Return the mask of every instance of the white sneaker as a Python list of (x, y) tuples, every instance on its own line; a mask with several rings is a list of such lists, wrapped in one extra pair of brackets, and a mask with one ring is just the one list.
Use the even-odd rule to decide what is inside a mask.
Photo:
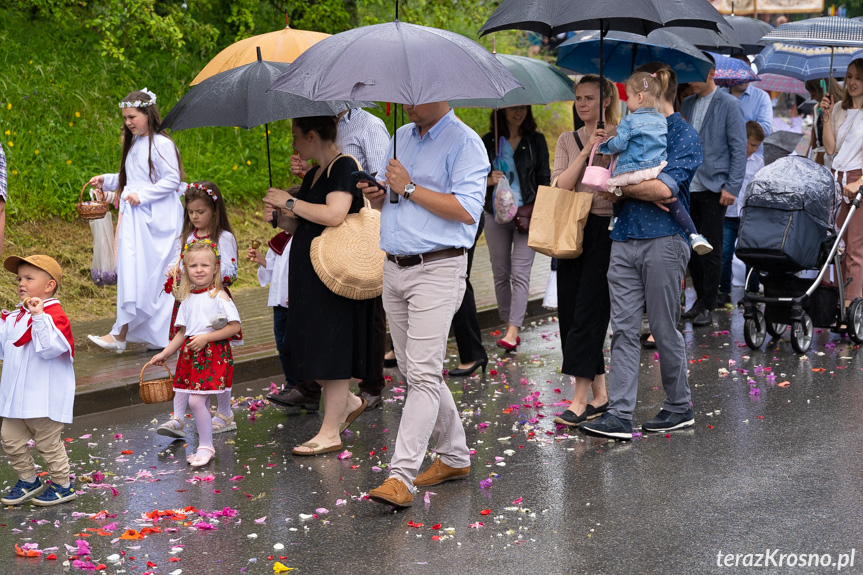
[(112, 342), (105, 342), (100, 336), (88, 335), (88, 339), (95, 344), (100, 347), (107, 350), (112, 350), (118, 353), (123, 353), (126, 349), (126, 341), (117, 341), (111, 334)]
[(690, 235), (690, 243), (693, 250), (699, 255), (704, 255), (712, 251), (713, 249), (712, 245), (708, 242), (704, 236), (696, 233)]

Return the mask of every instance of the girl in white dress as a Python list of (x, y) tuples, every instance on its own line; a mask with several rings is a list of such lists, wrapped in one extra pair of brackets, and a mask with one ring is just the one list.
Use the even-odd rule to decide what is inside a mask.
[[(183, 246), (197, 240), (208, 239), (217, 245), (221, 258), (219, 277), (223, 288), (230, 298), (229, 288), (237, 279), (237, 261), (238, 247), (230, 225), (222, 194), (216, 184), (210, 181), (200, 181), (189, 184), (184, 194), (186, 207), (182, 233), (175, 243), (174, 256), (165, 271), (165, 275), (168, 279), (165, 285), (165, 293), (172, 292), (174, 282), (179, 281), (182, 273), (182, 262), (181, 255)], [(178, 439), (185, 438), (183, 418), (186, 412), (188, 397), (184, 394), (175, 397), (173, 417), (157, 428), (157, 434)], [(231, 404), (231, 391), (228, 389), (218, 395), (218, 408), (213, 420), (213, 433), (220, 433), (236, 430)], [(172, 339), (176, 333), (175, 321), (180, 304), (180, 300), (175, 300), (168, 336)], [(242, 332), (231, 338), (231, 345), (242, 345)]]
[(119, 193), (120, 205), (120, 218), (118, 222), (117, 293), (117, 319), (110, 333), (101, 337), (89, 335), (89, 340), (103, 348), (123, 353), (127, 342), (145, 343), (152, 349), (163, 348), (168, 342), (168, 328), (174, 299), (162, 292), (164, 280), (163, 271), (170, 260), (174, 244), (180, 235), (183, 213), (179, 190), (183, 174), (182, 164), (177, 147), (171, 139), (158, 131), (161, 121), (156, 105), (156, 95), (145, 90), (131, 93), (120, 102), (124, 123), (122, 156), (119, 173), (94, 176), (87, 184), (99, 189), (96, 196), (111, 201)]
[(231, 389), (233, 373), (233, 359), (229, 339), (240, 331), (240, 319), (236, 307), (221, 287), (218, 247), (208, 239), (191, 241), (183, 252), (184, 265), (179, 297), (181, 303), (176, 319), (177, 333), (165, 349), (153, 357), (150, 364), (163, 365), (168, 358), (179, 351), (174, 381), (175, 398), (185, 395), (196, 423), (199, 441), (197, 451), (186, 460), (194, 467), (203, 466), (212, 459), (215, 453), (213, 446), (213, 426), (209, 409), (209, 396)]

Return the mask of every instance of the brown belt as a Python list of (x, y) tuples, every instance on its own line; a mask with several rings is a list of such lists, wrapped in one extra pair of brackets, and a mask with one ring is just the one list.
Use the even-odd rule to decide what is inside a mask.
[(424, 262), (428, 262), (461, 256), (467, 252), (466, 248), (447, 248), (422, 254), (414, 255), (395, 255), (387, 253), (387, 259), (402, 268), (415, 266)]
[(838, 171), (832, 171), (837, 182), (843, 185), (855, 182), (859, 180), (863, 177), (863, 170), (858, 169), (846, 172)]

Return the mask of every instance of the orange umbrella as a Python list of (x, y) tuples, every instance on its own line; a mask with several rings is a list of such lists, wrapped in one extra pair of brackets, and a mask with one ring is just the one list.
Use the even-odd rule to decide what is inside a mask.
[(286, 27), (282, 30), (254, 36), (237, 42), (224, 49), (210, 61), (190, 84), (195, 85), (212, 76), (221, 72), (258, 61), (259, 57), (256, 48), (260, 46), (260, 53), (264, 61), (291, 63), (303, 52), (309, 47), (330, 35), (325, 33), (293, 29), (288, 26), (286, 21)]

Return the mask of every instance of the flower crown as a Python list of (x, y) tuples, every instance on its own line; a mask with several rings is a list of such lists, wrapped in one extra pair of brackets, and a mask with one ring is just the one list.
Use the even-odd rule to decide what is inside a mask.
[(218, 197), (214, 191), (207, 187), (201, 184), (195, 183), (189, 183), (187, 187), (186, 191), (193, 188), (206, 192), (209, 197), (211, 198), (214, 203), (218, 201)]
[(180, 258), (182, 260), (190, 247), (196, 244), (204, 244), (211, 248), (215, 254), (217, 259), (217, 263), (220, 263), (221, 259), (219, 250), (217, 245), (208, 238), (201, 239), (194, 239), (186, 243), (183, 248)]
[(129, 108), (145, 108), (156, 104), (157, 96), (146, 88), (140, 91), (148, 95), (150, 99), (149, 101), (136, 100), (132, 102), (128, 102), (124, 101), (119, 103), (119, 107), (122, 109)]

